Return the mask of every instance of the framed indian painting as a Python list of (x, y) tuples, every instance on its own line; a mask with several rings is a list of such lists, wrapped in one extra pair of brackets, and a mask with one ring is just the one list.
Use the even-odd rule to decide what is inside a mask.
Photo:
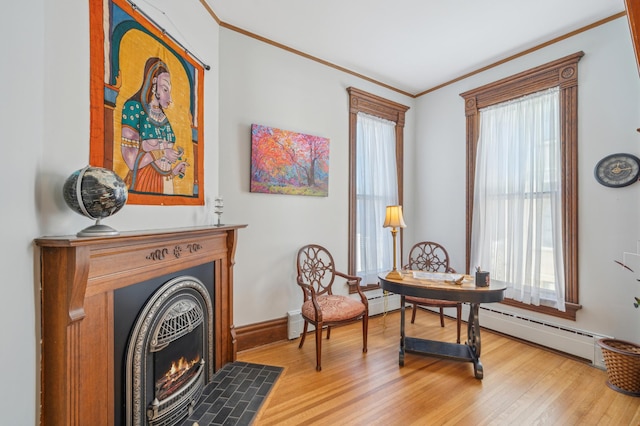
[(204, 176), (203, 97), (204, 67), (170, 37), (125, 0), (90, 0), (91, 70), (91, 122), (90, 165), (113, 169), (125, 182), (129, 191), (128, 203), (151, 205), (204, 205)]

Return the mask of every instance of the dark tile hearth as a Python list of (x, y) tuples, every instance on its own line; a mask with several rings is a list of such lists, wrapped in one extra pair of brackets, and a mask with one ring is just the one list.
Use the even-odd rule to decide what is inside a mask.
[(268, 395), (284, 368), (243, 362), (232, 362), (222, 367), (215, 375), (212, 382), (205, 387), (200, 402), (191, 416), (183, 422), (181, 426), (192, 426), (196, 424), (200, 426), (229, 425), (247, 426), (252, 423), (259, 409)]

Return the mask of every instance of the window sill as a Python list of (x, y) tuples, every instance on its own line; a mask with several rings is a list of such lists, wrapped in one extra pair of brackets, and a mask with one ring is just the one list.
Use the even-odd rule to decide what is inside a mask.
[(565, 303), (566, 312), (562, 312), (554, 308), (549, 307), (545, 306), (537, 306), (525, 304), (511, 299), (504, 299), (501, 303), (506, 305), (515, 307), (548, 315), (569, 320), (576, 321), (576, 312), (582, 308), (582, 305), (566, 302)]
[[(376, 284), (368, 284), (365, 286), (361, 286), (361, 290), (364, 292), (379, 289), (381, 288), (379, 284), (375, 283)], [(357, 293), (356, 286), (357, 285), (348, 283), (349, 287), (349, 294), (352, 294)]]

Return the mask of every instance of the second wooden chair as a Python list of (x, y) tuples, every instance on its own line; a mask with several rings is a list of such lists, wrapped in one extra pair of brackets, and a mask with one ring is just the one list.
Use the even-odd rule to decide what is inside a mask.
[[(433, 242), (426, 241), (415, 244), (410, 251), (407, 265), (405, 265), (405, 269), (435, 272), (455, 273), (456, 271), (449, 266), (449, 257), (445, 248), (440, 244)], [(444, 317), (443, 308), (452, 307), (456, 308), (457, 318), (457, 343), (460, 343), (462, 304), (461, 302), (449, 301), (416, 297), (407, 296), (404, 302), (412, 304), (412, 314), (411, 323), (414, 323), (418, 306), (433, 307), (439, 308), (441, 326), (444, 327)]]

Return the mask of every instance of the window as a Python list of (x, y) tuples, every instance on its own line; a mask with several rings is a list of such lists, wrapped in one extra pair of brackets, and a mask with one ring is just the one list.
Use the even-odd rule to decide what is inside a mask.
[(357, 116), (356, 147), (356, 231), (355, 246), (356, 258), (355, 275), (362, 277), (362, 283), (376, 283), (380, 272), (391, 269), (393, 255), (391, 234), (381, 226), (385, 217), (386, 206), (398, 204), (398, 190), (395, 145), (395, 123), (390, 121), (360, 112)]
[(385, 206), (402, 202), (402, 183), (403, 137), (404, 117), (407, 107), (350, 87), (348, 88), (350, 109), (349, 134), (350, 151), (349, 168), (349, 273), (363, 276), (363, 284), (369, 288), (378, 288), (377, 273), (391, 268), (392, 256), (392, 245), (390, 232), (381, 227), (384, 221)]
[[(504, 303), (552, 315), (575, 320), (575, 312), (580, 308), (578, 296), (577, 232), (577, 65), (583, 52), (574, 54), (463, 94), (467, 119), (467, 268), (491, 264), (493, 277), (511, 282)], [(540, 123), (538, 136), (529, 140), (529, 149), (524, 149), (526, 142), (515, 134), (530, 136), (535, 133), (527, 126), (536, 120)], [(513, 134), (503, 139), (507, 114), (516, 123), (510, 130)], [(545, 117), (541, 120), (523, 118), (534, 111)], [(556, 198), (559, 204), (557, 209), (553, 208)]]
[(529, 304), (551, 306), (564, 312), (564, 285), (561, 230), (561, 182), (559, 116), (559, 90), (555, 87), (514, 100), (480, 109), (480, 123), (476, 162), (473, 221), (471, 241), (471, 265), (481, 265), (491, 272), (493, 279), (508, 283), (505, 297)]

